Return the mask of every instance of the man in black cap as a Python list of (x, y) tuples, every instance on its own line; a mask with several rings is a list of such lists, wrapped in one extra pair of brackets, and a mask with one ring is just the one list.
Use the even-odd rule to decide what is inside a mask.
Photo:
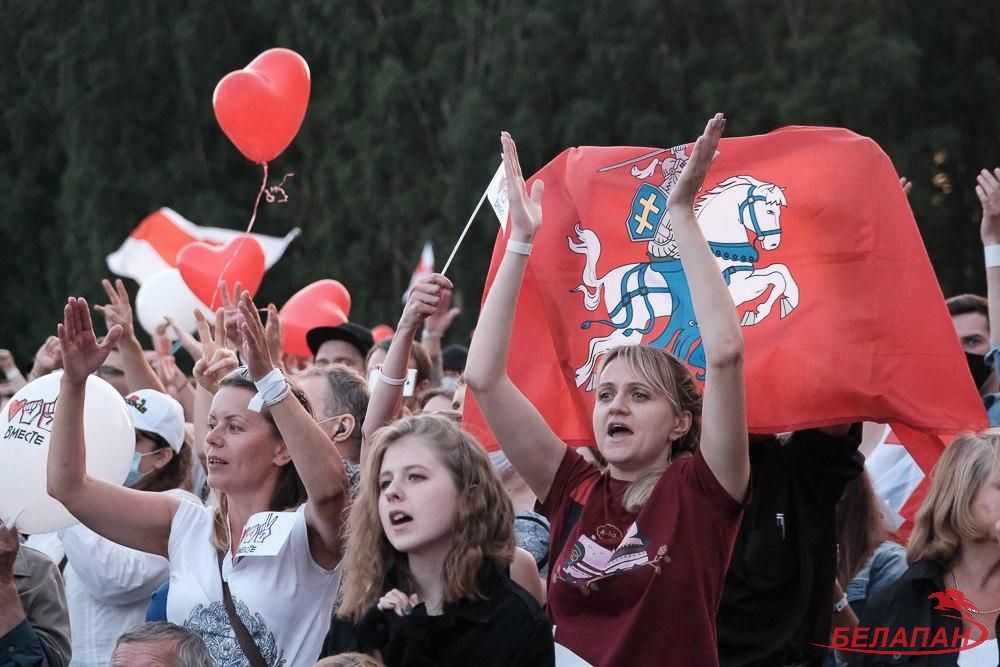
[(365, 357), (374, 344), (371, 331), (363, 326), (350, 321), (334, 327), (319, 327), (309, 330), (306, 337), (309, 348), (313, 354), (315, 363), (322, 366), (337, 363), (343, 364), (363, 375), (365, 371)]

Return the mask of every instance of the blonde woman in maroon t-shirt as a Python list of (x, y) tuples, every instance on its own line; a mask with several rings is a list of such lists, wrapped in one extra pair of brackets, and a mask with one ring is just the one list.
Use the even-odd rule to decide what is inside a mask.
[(725, 123), (720, 113), (709, 121), (680, 178), (669, 194), (670, 225), (690, 287), (707, 363), (703, 398), (685, 366), (663, 350), (637, 346), (609, 351), (598, 375), (593, 419), (595, 442), (610, 465), (603, 474), (559, 440), (534, 407), (512, 383), (506, 372), (514, 313), (532, 241), (542, 225), (542, 182), (535, 182), (528, 195), (513, 140), (505, 132), (502, 138), (512, 229), (509, 245), (485, 304), (470, 349), (465, 378), (506, 455), (533, 490), (552, 525), (549, 614), (556, 627), (556, 641), (594, 665), (674, 664), (717, 665), (714, 619), (748, 487), (750, 471), (745, 410), (742, 337), (735, 308), (714, 257), (696, 221), (693, 202), (711, 163)]

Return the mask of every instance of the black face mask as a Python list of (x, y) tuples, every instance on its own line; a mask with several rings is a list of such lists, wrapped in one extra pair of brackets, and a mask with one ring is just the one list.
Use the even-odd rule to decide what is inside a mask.
[(983, 384), (989, 376), (993, 369), (987, 365), (983, 356), (976, 354), (966, 352), (965, 355), (971, 374), (977, 388)]

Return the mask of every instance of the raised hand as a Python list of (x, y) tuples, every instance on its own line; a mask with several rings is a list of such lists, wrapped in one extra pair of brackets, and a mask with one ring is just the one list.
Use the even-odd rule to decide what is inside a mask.
[(184, 348), (195, 362), (202, 357), (202, 348), (200, 343), (186, 330), (178, 325), (174, 319), (169, 316), (164, 316), (169, 328), (173, 330), (174, 334)]
[(109, 300), (108, 305), (95, 305), (94, 310), (104, 316), (108, 330), (118, 324), (123, 330), (123, 336), (134, 339), (135, 335), (133, 313), (128, 294), (121, 279), (116, 279), (114, 285), (107, 279), (102, 279), (102, 286)]
[(225, 316), (227, 336), (225, 343), (230, 349), (239, 350), (242, 345), (242, 332), (237, 324), (238, 312), (238, 302), (241, 292), (241, 283), (237, 280), (231, 297), (225, 280), (221, 280), (219, 287), (221, 294), (222, 306)]
[(268, 315), (267, 321), (265, 327), (265, 338), (273, 367), (284, 368), (282, 351), (283, 343), (283, 329), (278, 310), (273, 303), (268, 305), (267, 311)]
[(905, 176), (899, 178), (899, 181), (904, 193), (908, 198), (912, 190), (913, 184)]
[(443, 275), (435, 273), (423, 278), (412, 287), (398, 325), (398, 331), (408, 331), (415, 332), (419, 326), (437, 313), (442, 302), (446, 298), (450, 304), (452, 285), (451, 281)]
[(156, 355), (152, 365), (156, 374), (166, 389), (168, 394), (176, 398), (181, 391), (189, 386), (187, 379), (177, 366), (175, 359), (171, 351), (171, 343), (165, 332), (169, 325), (166, 320), (155, 329), (153, 337), (154, 349)]
[(425, 319), (425, 335), (429, 334), (433, 336), (440, 337), (446, 333), (454, 320), (462, 311), (458, 308), (451, 308), (452, 291), (451, 287), (446, 289), (442, 289), (437, 307), (434, 313)]
[(684, 167), (677, 182), (671, 190), (668, 199), (668, 210), (677, 206), (693, 206), (695, 197), (702, 186), (705, 177), (715, 157), (717, 147), (726, 123), (723, 114), (718, 113), (708, 121), (703, 133), (694, 144), (690, 159)]
[(240, 329), (242, 340), (242, 356), (251, 378), (255, 381), (259, 380), (272, 371), (275, 367), (270, 354), (265, 329), (257, 309), (248, 292), (244, 291), (237, 302), (238, 312), (237, 323)]
[(225, 346), (226, 336), (225, 314), (221, 308), (216, 311), (215, 331), (213, 336), (212, 330), (203, 314), (199, 311), (195, 310), (195, 316), (203, 353), (193, 368), (193, 374), (197, 383), (211, 394), (218, 392), (219, 383), (223, 377), (238, 367), (239, 363), (236, 353)]
[(122, 325), (116, 324), (112, 325), (102, 343), (97, 342), (86, 299), (70, 297), (64, 309), (64, 322), (58, 325), (58, 339), (61, 347), (64, 372), (63, 379), (70, 382), (81, 384), (102, 365), (123, 333)]
[(1000, 168), (995, 168), (992, 172), (984, 168), (977, 177), (976, 193), (983, 208), (983, 215), (981, 225), (981, 236), (984, 244), (993, 244), (1000, 243)]
[(171, 343), (166, 333), (169, 324), (164, 320), (155, 329), (152, 336), (153, 347), (157, 359), (165, 357), (172, 357), (171, 348)]
[(33, 365), (28, 377), (29, 380), (33, 380), (48, 374), (62, 366), (62, 355), (59, 338), (55, 336), (49, 336), (36, 353), (34, 359)]
[(10, 351), (5, 349), (0, 349), (0, 371), (7, 373), (17, 369), (14, 358)]
[(542, 200), (544, 187), (542, 181), (536, 179), (529, 197), (521, 169), (515, 143), (510, 134), (502, 131), (501, 138), (503, 163), (504, 165), (512, 229), (511, 239), (524, 242), (530, 242), (541, 227), (542, 221)]

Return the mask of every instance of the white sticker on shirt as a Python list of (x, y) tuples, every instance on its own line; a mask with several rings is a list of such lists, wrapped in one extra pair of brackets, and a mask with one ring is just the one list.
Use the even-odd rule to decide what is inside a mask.
[(296, 512), (263, 512), (252, 515), (246, 525), (242, 539), (236, 553), (236, 558), (247, 556), (272, 556), (277, 555), (290, 536), (295, 520)]

